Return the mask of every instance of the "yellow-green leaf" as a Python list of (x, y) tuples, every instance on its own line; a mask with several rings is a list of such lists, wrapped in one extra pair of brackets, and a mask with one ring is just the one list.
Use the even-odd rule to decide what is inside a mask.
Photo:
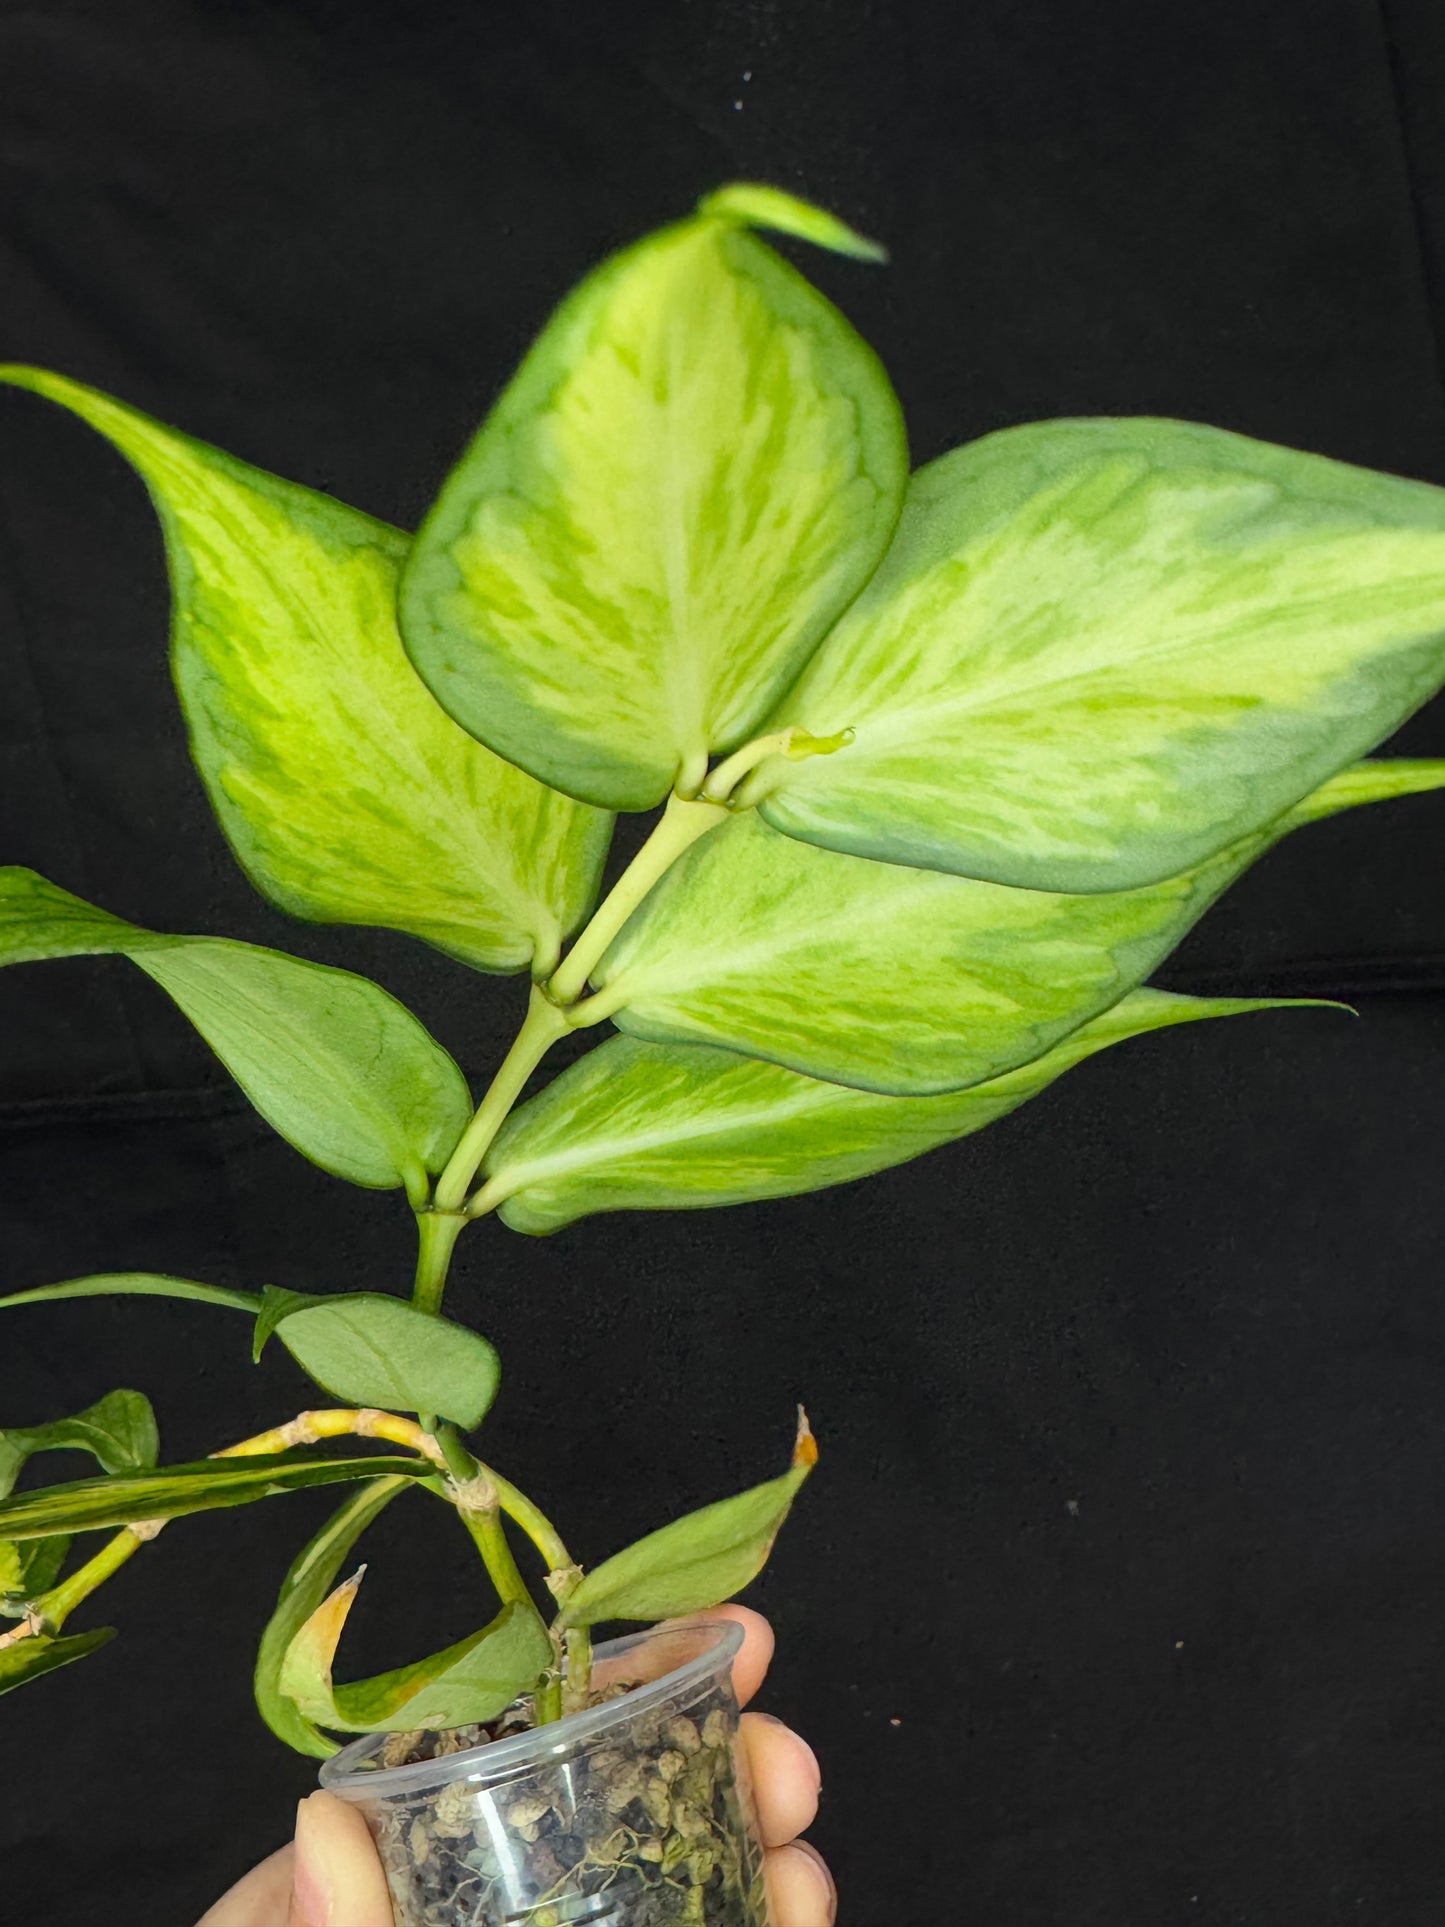
[(768, 762), (744, 791), (778, 830), (836, 850), (1051, 892), (1113, 891), (1144, 886), (1194, 867), (1258, 831), (1333, 773), (1384, 739), (1445, 680), (1445, 491), (1184, 422), (1131, 420), (1051, 422), (1007, 430), (945, 456), (916, 475), (890, 555), (770, 719), (823, 736), (851, 727), (853, 742), (833, 757)]
[(258, 1650), (253, 1682), (256, 1704), (266, 1724), (284, 1742), (303, 1754), (326, 1759), (338, 1749), (280, 1688), (281, 1669), (291, 1642), (331, 1591), (337, 1571), (363, 1531), (398, 1494), (415, 1482), (399, 1478), (377, 1479), (349, 1497), (299, 1553), (283, 1580), (276, 1606), (262, 1636)]
[(137, 1473), (67, 1483), (13, 1497), (0, 1504), (0, 1537), (21, 1541), (61, 1534), (113, 1528), (140, 1520), (165, 1519), (250, 1503), (293, 1490), (387, 1476), (424, 1479), (433, 1475), (429, 1461), (384, 1455), (349, 1458), (286, 1454), (213, 1459)]
[(1394, 775), (1386, 762), (1345, 774), (1264, 829), (1180, 876), (1127, 892), (1068, 894), (1022, 889), (833, 852), (786, 837), (747, 812), (694, 843), (627, 923), (594, 974), (602, 990), (591, 1013), (651, 1041), (710, 1044), (766, 1059), (810, 1076), (899, 1096), (962, 1089), (1029, 1062), (1140, 984), (1226, 887), (1285, 832), (1336, 808), (1445, 782), (1445, 764), (1412, 764)]
[(817, 1461), (817, 1449), (805, 1417), (801, 1413), (791, 1469), (781, 1477), (696, 1511), (650, 1534), (591, 1570), (567, 1599), (560, 1618), (564, 1625), (584, 1627), (612, 1620), (656, 1620), (694, 1612), (730, 1599), (760, 1573), (798, 1492)]
[(0, 379), (31, 390), (81, 416), (134, 465), (152, 495), (165, 535), (173, 595), (172, 660), (196, 763), (224, 832), (253, 883), (278, 906), (306, 920), (387, 926), (411, 933), (485, 971), (547, 968), (590, 904), (610, 829), (609, 819), (547, 789), (473, 740), (440, 710), (413, 672), (400, 645), (393, 608), (407, 536), (329, 497), (265, 473), (78, 383), (37, 368), (0, 367)]
[(0, 1694), (10, 1691), (28, 1681), (86, 1656), (115, 1637), (115, 1628), (100, 1628), (83, 1634), (60, 1637), (45, 1635), (32, 1636), (0, 1651)]
[(1030, 1064), (962, 1091), (924, 1097), (884, 1096), (810, 1078), (774, 1064), (709, 1047), (655, 1044), (628, 1037), (613, 1038), (574, 1064), (509, 1118), (488, 1156), (482, 1201), (515, 1230), (540, 1236), (598, 1211), (699, 1208), (794, 1195), (861, 1178), (983, 1129), (1033, 1097), (1082, 1060), (1125, 1039), (1168, 1026), (1293, 1004), (1302, 1000), (1193, 998), (1139, 989)]
[(0, 964), (87, 954), (124, 954), (164, 988), (211, 1046), (258, 1111), (307, 1158), (353, 1183), (378, 1189), (404, 1185), (417, 1202), (425, 1192), (425, 1172), (440, 1170), (472, 1113), (469, 1092), (455, 1062), (399, 1002), (368, 979), (256, 946), (217, 938), (168, 936), (144, 930), (81, 901), (27, 869), (0, 869)]
[(405, 565), (400, 604), (405, 647), (437, 699), (470, 732), (547, 783), (610, 809), (644, 809), (660, 801), (677, 780), (701, 781), (709, 753), (743, 743), (877, 564), (897, 518), (908, 465), (898, 404), (878, 361), (831, 305), (743, 225), (755, 221), (858, 253), (850, 230), (774, 189), (738, 188), (609, 260), (564, 301), (440, 492)]
[(365, 1568), (335, 1590), (304, 1623), (290, 1642), (279, 1672), (279, 1691), (290, 1699), (303, 1719), (338, 1732), (368, 1732), (448, 1727), (493, 1719), (548, 1668), (554, 1654), (545, 1627), (534, 1610), (509, 1603), (490, 1624), (442, 1651), (414, 1663), (368, 1679), (340, 1686), (333, 1684), (332, 1669), (336, 1648)]

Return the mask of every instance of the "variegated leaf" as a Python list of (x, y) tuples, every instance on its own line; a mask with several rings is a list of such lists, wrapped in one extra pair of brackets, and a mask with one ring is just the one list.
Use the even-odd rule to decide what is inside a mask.
[(964, 1088), (1028, 1062), (1138, 985), (1175, 946), (1214, 900), (1254, 859), (1296, 824), (1380, 796), (1445, 783), (1445, 763), (1411, 764), (1397, 772), (1386, 762), (1341, 777), (1275, 823), (1183, 874), (1137, 890), (1103, 894), (1063, 894), (1021, 889), (846, 855), (795, 841), (745, 813), (712, 830), (675, 865), (625, 926), (595, 972), (601, 992), (591, 1013), (651, 1041), (711, 1044), (763, 1058), (807, 1074), (868, 1090), (913, 1096)]
[(249, 466), (88, 388), (44, 370), (0, 367), (0, 379), (43, 395), (85, 419), (135, 466), (153, 498), (165, 535), (173, 589), (173, 666), (198, 768), (226, 836), (254, 884), (280, 907), (305, 920), (386, 926), (409, 932), (485, 971), (546, 969), (590, 905), (610, 831), (609, 818), (547, 789), (473, 740), (438, 708), (407, 662), (397, 632), (393, 600), (407, 536), (342, 503)]
[(1254, 832), (1389, 734), (1445, 680), (1445, 491), (1190, 424), (1144, 419), (1052, 422), (1007, 430), (945, 456), (916, 475), (891, 553), (771, 719), (824, 735), (852, 727), (854, 741), (834, 757), (768, 761), (744, 792), (779, 830), (835, 850), (1059, 893), (1142, 887), (1193, 867)]
[(509, 1119), (487, 1159), (482, 1203), (515, 1230), (541, 1236), (587, 1215), (606, 1211), (698, 1208), (796, 1195), (861, 1178), (983, 1129), (1026, 1102), (1082, 1060), (1118, 1042), (1169, 1026), (1277, 1007), (1301, 1000), (1193, 998), (1139, 989), (1025, 1067), (959, 1092), (923, 1097), (882, 1096), (803, 1076), (774, 1064), (703, 1046), (654, 1044), (628, 1037), (613, 1038), (574, 1064)]
[(746, 228), (751, 222), (785, 229), (828, 247), (866, 251), (841, 224), (775, 190), (736, 188), (711, 197), (696, 214), (611, 258), (564, 301), (442, 489), (418, 536), (404, 573), (400, 605), (405, 647), (437, 699), (470, 732), (547, 783), (610, 809), (650, 808), (675, 784), (701, 781), (709, 753), (744, 741), (875, 567), (895, 524), (908, 468), (899, 407), (878, 361), (825, 299)]

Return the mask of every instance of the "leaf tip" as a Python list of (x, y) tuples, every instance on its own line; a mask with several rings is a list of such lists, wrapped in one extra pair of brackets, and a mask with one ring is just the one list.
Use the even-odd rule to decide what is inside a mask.
[(795, 1469), (810, 1470), (817, 1464), (819, 1454), (816, 1438), (811, 1428), (805, 1409), (799, 1404), (798, 1411), (798, 1428), (793, 1453), (793, 1465)]
[(698, 202), (698, 215), (734, 225), (762, 227), (790, 235), (836, 253), (865, 262), (880, 264), (889, 259), (885, 247), (853, 229), (831, 213), (780, 189), (761, 183), (735, 182), (713, 191)]

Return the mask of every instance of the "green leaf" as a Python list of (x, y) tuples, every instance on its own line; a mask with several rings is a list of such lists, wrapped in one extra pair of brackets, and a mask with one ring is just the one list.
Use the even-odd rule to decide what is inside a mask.
[[(836, 853), (786, 838), (748, 812), (713, 830), (680, 859), (627, 923), (594, 974), (603, 990), (591, 1013), (651, 1041), (710, 1044), (766, 1059), (811, 1076), (874, 1091), (914, 1096), (964, 1088), (1029, 1062), (1135, 987), (1176, 945), (1222, 891), (1291, 827), (1367, 799), (1373, 781), (1395, 794), (1393, 779), (1363, 775), (1325, 793), (1190, 872), (1131, 892), (1071, 895), (1020, 889)], [(1445, 763), (1413, 768), (1412, 785), (1435, 787), (1445, 780)]]
[(395, 628), (394, 594), (407, 537), (331, 498), (269, 475), (65, 378), (33, 368), (7, 367), (0, 379), (42, 395), (82, 417), (135, 466), (153, 498), (165, 535), (173, 594), (172, 661), (195, 760), (225, 834), (254, 885), (284, 910), (308, 920), (375, 925), (407, 931), (482, 970), (550, 969), (561, 937), (579, 925), (591, 902), (610, 832), (609, 819), (545, 788), (474, 741), (439, 709), (411, 670)]
[(59, 1637), (40, 1635), (30, 1637), (0, 1651), (0, 1694), (10, 1691), (28, 1681), (88, 1655), (114, 1638), (116, 1628), (100, 1628), (82, 1634)]
[(71, 1543), (69, 1536), (63, 1535), (20, 1542), (0, 1540), (0, 1613), (8, 1617), (24, 1617), (27, 1603), (55, 1585), (61, 1574)]
[(769, 761), (742, 792), (780, 831), (832, 849), (1051, 892), (1111, 891), (1144, 886), (1191, 868), (1255, 832), (1401, 724), (1445, 679), (1445, 491), (1186, 423), (1142, 419), (1052, 422), (1007, 430), (945, 456), (916, 475), (891, 553), (771, 719), (823, 736), (852, 727), (854, 742), (833, 757)]
[(495, 1347), (477, 1333), (443, 1317), (424, 1313), (403, 1300), (380, 1294), (306, 1295), (268, 1290), (266, 1307), (258, 1320), (256, 1355), (273, 1329), (302, 1368), (325, 1390), (351, 1405), (433, 1413), (470, 1431), (480, 1423), (496, 1397), (501, 1365)]
[(816, 1462), (817, 1450), (802, 1413), (792, 1466), (784, 1476), (694, 1512), (649, 1535), (594, 1568), (568, 1598), (559, 1619), (566, 1625), (584, 1627), (612, 1620), (655, 1620), (691, 1613), (725, 1601), (743, 1589), (762, 1570), (797, 1493)]
[(260, 1640), (254, 1675), (254, 1693), (263, 1720), (280, 1739), (301, 1753), (325, 1759), (338, 1750), (279, 1687), (282, 1664), (293, 1639), (330, 1592), (341, 1564), (364, 1530), (392, 1499), (414, 1482), (403, 1478), (378, 1479), (350, 1496), (300, 1552), (283, 1580), (276, 1606)]
[(71, 1449), (88, 1451), (107, 1473), (125, 1473), (147, 1470), (155, 1465), (158, 1453), (158, 1436), (151, 1402), (141, 1393), (121, 1388), (108, 1394), (79, 1414), (38, 1427), (0, 1429), (0, 1499), (8, 1495), (22, 1466), (33, 1454), (52, 1450)]
[[(148, 1398), (138, 1392), (119, 1388), (80, 1413), (42, 1426), (0, 1429), (0, 1500), (9, 1495), (24, 1464), (35, 1454), (55, 1450), (86, 1450), (109, 1474), (142, 1471), (155, 1466), (159, 1445), (154, 1413)], [(58, 1579), (69, 1548), (68, 1534), (17, 1543), (0, 1537), (0, 1615), (20, 1616), (26, 1601), (49, 1589)]]
[(157, 1296), (191, 1300), (222, 1305), (255, 1315), (262, 1303), (261, 1294), (207, 1285), (160, 1274), (138, 1273), (102, 1274), (26, 1290), (0, 1298), (0, 1309), (21, 1305), (101, 1296), (122, 1295)]
[(418, 1201), (425, 1193), (424, 1171), (440, 1171), (472, 1113), (465, 1080), (451, 1058), (399, 1002), (366, 978), (256, 946), (216, 938), (167, 936), (145, 931), (77, 899), (24, 868), (0, 869), (0, 964), (83, 954), (123, 954), (166, 990), (205, 1038), (258, 1111), (294, 1146), (319, 1166), (358, 1185), (387, 1189), (403, 1184)]
[(861, 1178), (983, 1129), (1033, 1097), (1082, 1060), (1125, 1039), (1168, 1026), (1305, 1002), (1274, 999), (1199, 999), (1140, 989), (1026, 1066), (962, 1091), (916, 1098), (874, 1094), (806, 1077), (771, 1063), (701, 1046), (659, 1045), (625, 1037), (610, 1040), (575, 1063), (509, 1119), (488, 1155), (483, 1200), (514, 1230), (541, 1236), (587, 1215), (607, 1211), (699, 1208), (794, 1195)]
[(547, 1632), (535, 1610), (508, 1603), (493, 1622), (450, 1647), (410, 1665), (348, 1685), (333, 1686), (331, 1671), (337, 1644), (364, 1572), (364, 1568), (341, 1586), (312, 1614), (290, 1643), (280, 1671), (280, 1691), (290, 1697), (303, 1718), (340, 1732), (374, 1732), (447, 1727), (493, 1719), (548, 1668), (554, 1655)]
[(330, 1458), (287, 1454), (211, 1459), (145, 1473), (79, 1481), (12, 1497), (0, 1506), (0, 1537), (24, 1540), (56, 1534), (108, 1529), (139, 1521), (179, 1517), (203, 1511), (231, 1507), (314, 1486), (393, 1476), (425, 1480), (433, 1474), (429, 1462), (416, 1458), (381, 1456)]
[(607, 261), (564, 301), (443, 487), (407, 559), (400, 599), (403, 639), (416, 667), (443, 707), (477, 738), (551, 785), (609, 809), (649, 809), (678, 782), (700, 782), (709, 753), (746, 742), (882, 556), (897, 518), (908, 467), (899, 407), (877, 359), (825, 299), (741, 224), (756, 219), (856, 253), (848, 229), (776, 190), (739, 187)]

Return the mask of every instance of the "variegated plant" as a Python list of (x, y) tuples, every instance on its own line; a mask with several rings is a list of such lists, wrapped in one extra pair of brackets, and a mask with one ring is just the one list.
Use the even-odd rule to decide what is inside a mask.
[[(454, 1242), (479, 1217), (542, 1234), (595, 1211), (695, 1207), (802, 1192), (866, 1175), (983, 1128), (1094, 1052), (1147, 1030), (1260, 1008), (1261, 999), (1193, 1000), (1141, 986), (1219, 893), (1280, 837), (1334, 811), (1445, 784), (1445, 762), (1360, 761), (1445, 680), (1445, 492), (1198, 426), (1158, 420), (1061, 421), (1002, 431), (909, 475), (900, 410), (881, 366), (840, 315), (755, 233), (764, 227), (865, 259), (879, 252), (832, 218), (773, 189), (736, 185), (602, 266), (564, 302), (448, 478), (415, 538), (196, 442), (62, 376), (12, 366), (2, 376), (84, 417), (140, 471), (163, 523), (173, 590), (173, 670), (199, 773), (236, 857), (264, 896), (299, 918), (407, 931), (479, 972), (531, 974), (516, 1041), (476, 1107), (460, 1070), (409, 1012), (367, 979), (232, 940), (144, 931), (21, 869), (0, 881), (0, 961), (122, 953), (169, 992), (269, 1122), (310, 1160), (357, 1185), (404, 1190), (420, 1233), (411, 1302), (399, 1294), (253, 1292), (130, 1273), (40, 1286), (8, 1303), (126, 1291), (190, 1297), (247, 1314), (257, 1354), (273, 1332), (339, 1407), (312, 1412), (200, 1463), (159, 1470), (150, 1406), (125, 1390), (72, 1420), (0, 1434), (0, 1690), (87, 1653), (109, 1634), (62, 1632), (69, 1614), (166, 1519), (324, 1482), (363, 1482), (293, 1564), (261, 1646), (255, 1685), (265, 1719), (299, 1750), (329, 1752), (329, 1733), (484, 1721), (525, 1691), (545, 1721), (584, 1691), (592, 1624), (684, 1612), (730, 1595), (754, 1577), (815, 1455), (805, 1426), (783, 1477), (661, 1530), (584, 1576), (538, 1507), (465, 1445), (496, 1393), (496, 1354), (440, 1309)], [(497, 1589), (497, 1617), (452, 1648), (368, 1681), (334, 1684), (331, 1662), (356, 1582), (334, 1583), (358, 1535), (394, 1496), (414, 1487), (456, 1508)], [(5, 1498), (32, 1453), (82, 1445), (99, 1460), (99, 1477)], [(594, 910), (614, 811), (661, 811), (642, 848)], [(554, 1042), (608, 1020), (618, 1030), (523, 1104), (524, 1085)], [(534, 1543), (556, 1605), (549, 1624), (516, 1564), (503, 1519)], [(102, 1551), (63, 1576), (70, 1535), (110, 1528)]]

